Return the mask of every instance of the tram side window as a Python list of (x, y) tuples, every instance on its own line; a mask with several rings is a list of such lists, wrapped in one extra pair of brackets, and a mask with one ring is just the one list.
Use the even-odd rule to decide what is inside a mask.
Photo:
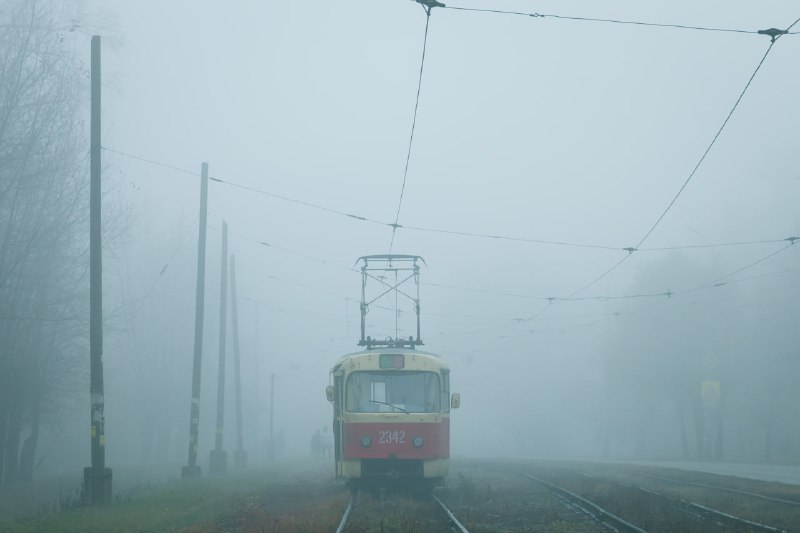
[(440, 412), (440, 384), (438, 375), (431, 372), (355, 372), (348, 377), (346, 392), (346, 409), (351, 412)]

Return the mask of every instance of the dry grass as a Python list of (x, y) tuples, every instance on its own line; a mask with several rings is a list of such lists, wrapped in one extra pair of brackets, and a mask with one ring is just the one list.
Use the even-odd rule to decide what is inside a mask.
[[(294, 486), (307, 486), (309, 478), (318, 481), (324, 477), (323, 471), (310, 469), (305, 465), (288, 464), (278, 468), (252, 470), (223, 478), (179, 479), (151, 486), (141, 486), (138, 490), (130, 491), (111, 505), (104, 507), (77, 507), (61, 512), (42, 513), (36, 518), (17, 519), (0, 524), (0, 530), (11, 532), (53, 532), (76, 531), (86, 532), (171, 531), (219, 531), (223, 519), (234, 526), (238, 519), (231, 514), (232, 509), (245, 510), (247, 502), (272, 499), (279, 502), (281, 493)], [(293, 521), (301, 528), (305, 515), (299, 511)], [(251, 531), (268, 531), (262, 528)], [(335, 488), (331, 482), (328, 487)]]

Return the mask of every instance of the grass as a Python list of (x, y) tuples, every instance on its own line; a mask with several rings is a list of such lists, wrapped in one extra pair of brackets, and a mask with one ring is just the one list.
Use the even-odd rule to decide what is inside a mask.
[(221, 478), (208, 478), (176, 480), (138, 490), (121, 497), (112, 505), (97, 507), (79, 507), (57, 513), (0, 524), (0, 530), (11, 533), (38, 532), (60, 532), (71, 531), (92, 532), (209, 531), (214, 530), (214, 525), (233, 508), (240, 508), (244, 501), (260, 499), (270, 492), (280, 491), (297, 476), (297, 470), (288, 468), (280, 471), (261, 469)]

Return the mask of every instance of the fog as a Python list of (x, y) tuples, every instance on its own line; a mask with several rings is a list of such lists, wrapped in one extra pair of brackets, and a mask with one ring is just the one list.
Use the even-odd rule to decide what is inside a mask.
[[(64, 147), (79, 164), (88, 149), (88, 69), (90, 35), (103, 36), (104, 344), (105, 409), (107, 465), (162, 465), (161, 475), (178, 477), (187, 457), (191, 387), (201, 162), (209, 163), (208, 227), (198, 465), (206, 472), (216, 424), (222, 222), (229, 224), (228, 251), (236, 257), (245, 447), (252, 465), (272, 460), (308, 455), (311, 435), (333, 417), (324, 392), (335, 359), (358, 349), (361, 278), (354, 266), (361, 255), (396, 253), (421, 255), (421, 331), (425, 349), (446, 358), (463, 404), (451, 414), (453, 456), (684, 459), (789, 462), (800, 460), (798, 291), (799, 249), (790, 238), (800, 236), (800, 176), (797, 142), (800, 37), (788, 34), (776, 40), (724, 128), (719, 131), (771, 43), (764, 35), (435, 8), (431, 11), (413, 139), (409, 153), (426, 22), (423, 6), (406, 0), (351, 4), (322, 1), (229, 3), (144, 0), (60, 4), (55, 17), (82, 22), (61, 43), (81, 74), (74, 146)], [(35, 477), (78, 470), (88, 463), (88, 255), (77, 251), (78, 270), (60, 279), (79, 303), (57, 312), (86, 326), (86, 333), (60, 332), (75, 340), (57, 361), (66, 370), (40, 378), (48, 393), (34, 458)], [(800, 14), (787, 2), (462, 1), (460, 7), (753, 31), (788, 27)], [(391, 293), (370, 306), (367, 334), (377, 338), (415, 335), (413, 302)], [(236, 448), (232, 328), (228, 307), (225, 450)], [(19, 326), (8, 282), (0, 286), (7, 340)], [(0, 421), (9, 428), (20, 397), (0, 394)], [(88, 245), (88, 215), (81, 209), (68, 237)], [(8, 370), (21, 352), (4, 339), (0, 361)], [(23, 404), (19, 440), (33, 431), (33, 410)], [(20, 235), (2, 195), (5, 236)], [(0, 273), (13, 272), (15, 248), (4, 246)], [(24, 290), (60, 284), (49, 269)], [(80, 166), (76, 188), (88, 192), (88, 170)], [(46, 230), (58, 241), (59, 225)]]

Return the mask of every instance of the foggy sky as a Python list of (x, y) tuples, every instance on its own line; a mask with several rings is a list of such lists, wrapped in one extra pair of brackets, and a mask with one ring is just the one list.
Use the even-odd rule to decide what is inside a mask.
[[(768, 317), (797, 290), (797, 271), (671, 298), (611, 299), (548, 303), (544, 298), (570, 296), (607, 270), (646, 234), (697, 164), (769, 45), (768, 36), (661, 28), (433, 9), (415, 133), (399, 224), (433, 229), (606, 246), (615, 250), (549, 245), (399, 229), (392, 252), (423, 255), (429, 266), (422, 271), (422, 336), (428, 348), (451, 362), (453, 390), (462, 393), (462, 410), (453, 412), (453, 453), (487, 453), (493, 446), (515, 453), (507, 438), (516, 430), (495, 414), (498, 408), (525, 409), (534, 417), (545, 406), (577, 402), (601, 380), (604, 346), (621, 320), (633, 328), (658, 313), (680, 315), (704, 306), (698, 317), (722, 309), (734, 290)], [(387, 223), (395, 221), (415, 100), (425, 24), (424, 9), (407, 0), (354, 4), (312, 0), (301, 2), (104, 2), (114, 28), (104, 40), (104, 146), (198, 173), (201, 162), (208, 161), (211, 175), (232, 183)], [(214, 417), (220, 225), (223, 218), (230, 225), (230, 252), (236, 254), (247, 405), (256, 426), (247, 438), (254, 449), (264, 437), (269, 374), (277, 374), (276, 423), (298, 447), (331, 417), (323, 392), (330, 367), (339, 355), (356, 350), (360, 277), (349, 270), (360, 255), (388, 253), (392, 229), (215, 182), (210, 183), (201, 457), (208, 453)], [(800, 234), (796, 129), (800, 78), (795, 67), (800, 38), (790, 35), (779, 39), (708, 157), (643, 248), (781, 239)], [(107, 258), (108, 301), (116, 303), (147, 294), (146, 309), (170, 311), (176, 319), (165, 356), (186, 375), (174, 384), (175, 412), (188, 417), (199, 186), (196, 177), (105, 151), (114, 196), (130, 209), (130, 230), (124, 243)], [(457, 6), (754, 30), (789, 26), (800, 14), (787, 2), (557, 2), (462, 0)], [(783, 246), (770, 244), (635, 253), (603, 280), (576, 295), (607, 297), (693, 289), (752, 263)], [(115, 409), (125, 403), (124, 379), (135, 365), (119, 338), (106, 349), (108, 432), (113, 437)], [(793, 247), (727, 281), (798, 267), (798, 251)], [(373, 336), (393, 335), (393, 316), (373, 307), (370, 317)], [(671, 256), (692, 266), (680, 272), (659, 266)], [(402, 301), (405, 336), (412, 334), (411, 306)], [(516, 297), (430, 286), (436, 284), (520, 295)], [(180, 432), (175, 455), (185, 453)]]

